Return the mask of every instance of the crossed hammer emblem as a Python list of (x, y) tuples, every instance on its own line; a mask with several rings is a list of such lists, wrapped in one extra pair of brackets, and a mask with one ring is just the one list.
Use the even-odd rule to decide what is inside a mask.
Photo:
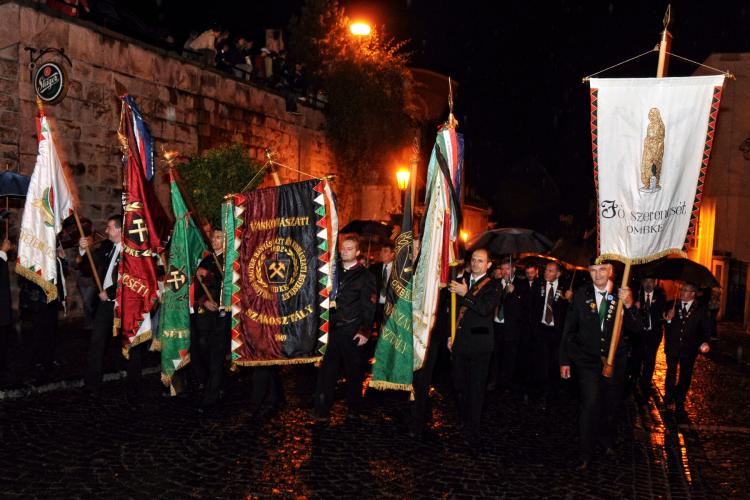
[(185, 283), (187, 279), (185, 275), (179, 269), (174, 269), (168, 274), (172, 277), (166, 281), (175, 292), (179, 290)]
[(276, 261), (268, 265), (268, 268), (270, 272), (269, 279), (272, 279), (278, 276), (281, 280), (286, 278), (286, 265), (284, 262)]

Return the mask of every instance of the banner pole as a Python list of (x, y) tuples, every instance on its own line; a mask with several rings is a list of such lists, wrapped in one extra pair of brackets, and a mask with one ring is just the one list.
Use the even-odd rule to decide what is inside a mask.
[[(659, 44), (659, 56), (656, 77), (661, 78), (666, 77), (669, 59), (669, 50), (671, 46), (672, 36), (668, 29), (671, 21), (671, 5), (668, 4), (663, 20), (664, 27)], [(622, 300), (618, 300), (616, 315), (611, 341), (610, 348), (606, 362), (602, 372), (605, 377), (611, 377), (613, 373), (615, 356), (620, 337), (622, 326), (623, 305)], [(622, 287), (627, 287), (629, 279), (631, 264), (629, 259), (625, 264), (625, 269), (623, 275)]]
[[(90, 247), (86, 247), (85, 251), (91, 268), (92, 274), (97, 285), (98, 289), (100, 293), (104, 291), (100, 277), (99, 277), (93, 257), (91, 253)], [(84, 238), (84, 231), (77, 210), (74, 210), (73, 215), (81, 238)]]
[[(613, 328), (609, 352), (602, 372), (603, 376), (609, 378), (613, 375), (615, 356), (620, 339), (623, 322), (623, 301), (618, 298), (615, 321)], [(627, 287), (630, 276), (631, 267), (631, 263), (629, 260), (625, 265), (621, 287)], [(613, 294), (616, 292), (614, 289)]]

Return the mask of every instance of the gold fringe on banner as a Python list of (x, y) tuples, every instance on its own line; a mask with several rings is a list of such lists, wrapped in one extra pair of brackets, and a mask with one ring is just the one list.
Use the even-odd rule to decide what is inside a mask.
[(47, 296), (47, 303), (48, 303), (57, 298), (57, 289), (56, 285), (45, 280), (38, 274), (20, 265), (16, 265), (15, 272), (30, 281), (31, 281), (41, 287), (45, 292)]
[(687, 253), (680, 249), (668, 249), (661, 252), (644, 257), (635, 259), (628, 258), (617, 254), (603, 254), (597, 257), (596, 263), (600, 263), (604, 260), (615, 260), (627, 264), (628, 262), (632, 265), (636, 265), (645, 264), (660, 259), (669, 255), (678, 255), (681, 257), (687, 258)]
[(134, 347), (139, 345), (152, 339), (152, 333), (150, 330), (140, 335), (136, 342), (130, 343), (129, 346), (123, 348), (122, 351), (123, 356), (126, 360), (129, 359), (129, 350)]
[(250, 361), (238, 361), (232, 362), (232, 366), (262, 366), (285, 365), (291, 365), (315, 363), (322, 360), (322, 356), (316, 356), (316, 357), (288, 359)]

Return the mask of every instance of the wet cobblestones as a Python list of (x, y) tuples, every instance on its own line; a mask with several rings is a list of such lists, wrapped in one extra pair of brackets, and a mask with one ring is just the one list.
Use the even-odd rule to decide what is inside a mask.
[(405, 417), (409, 406), (403, 393), (370, 393), (365, 400), (365, 414), (359, 422), (346, 421), (344, 402), (337, 403), (330, 426), (315, 424), (306, 415), (316, 371), (309, 366), (295, 366), (282, 369), (288, 403), (277, 414), (253, 417), (247, 401), (250, 389), (249, 372), (244, 371), (232, 381), (221, 409), (209, 416), (196, 413), (192, 399), (163, 399), (158, 377), (149, 375), (140, 406), (133, 408), (126, 404), (121, 381), (106, 384), (102, 401), (91, 401), (76, 390), (63, 390), (0, 402), (0, 495), (4, 498), (232, 498), (277, 496), (319, 498), (723, 498), (743, 498), (750, 487), (750, 430), (747, 400), (748, 371), (719, 355), (699, 360), (685, 416), (665, 410), (659, 397), (645, 406), (625, 401), (616, 458), (598, 456), (588, 472), (577, 472), (576, 401), (564, 395), (545, 412), (511, 395), (493, 392), (487, 397), (482, 448), (474, 451), (464, 444), (456, 427), (452, 402), (443, 384), (436, 390), (432, 425), (427, 439), (420, 441), (408, 437)]

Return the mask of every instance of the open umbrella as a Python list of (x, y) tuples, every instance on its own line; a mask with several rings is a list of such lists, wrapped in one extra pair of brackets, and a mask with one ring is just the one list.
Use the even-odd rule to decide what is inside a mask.
[(476, 236), (467, 243), (467, 249), (471, 251), (477, 248), (485, 248), (493, 255), (528, 253), (544, 253), (550, 250), (554, 244), (545, 236), (533, 230), (521, 228), (498, 228), (487, 231)]
[(340, 230), (341, 234), (353, 233), (358, 234), (363, 240), (367, 239), (367, 247), (366, 258), (369, 264), (369, 256), (372, 242), (381, 243), (390, 240), (393, 228), (389, 225), (380, 221), (370, 220), (353, 220)]
[(674, 280), (694, 283), (699, 286), (703, 287), (707, 287), (719, 286), (719, 282), (709, 269), (698, 263), (685, 258), (680, 257), (678, 258), (665, 258), (644, 265), (634, 266), (634, 274), (640, 278), (649, 277), (666, 280)]
[(594, 240), (577, 239), (575, 240), (562, 240), (556, 244), (554, 248), (548, 254), (568, 264), (569, 266), (584, 270), (588, 268), (591, 260), (596, 254), (596, 244)]
[(21, 198), (25, 197), (29, 187), (30, 177), (10, 170), (0, 172), (0, 197), (5, 197), (5, 208), (0, 218), (5, 221), (5, 235), (8, 236), (9, 222), (9, 199), (12, 197), (17, 198)]

